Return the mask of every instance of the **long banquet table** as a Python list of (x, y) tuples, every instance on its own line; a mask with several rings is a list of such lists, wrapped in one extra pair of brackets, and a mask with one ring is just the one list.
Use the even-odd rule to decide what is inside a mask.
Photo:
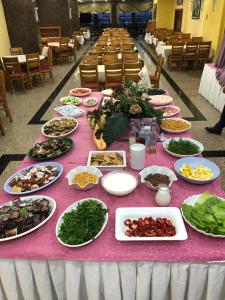
[[(0, 299), (14, 300), (21, 299), (29, 300), (36, 299), (49, 300), (53, 299), (108, 300), (131, 300), (135, 299), (142, 300), (148, 299), (161, 300), (167, 299), (180, 300), (184, 299), (195, 300), (205, 299), (210, 300), (224, 299), (225, 263), (207, 263), (214, 261), (222, 261), (225, 257), (225, 240), (211, 238), (200, 234), (186, 225), (188, 239), (184, 241), (162, 242), (120, 242), (115, 239), (115, 210), (119, 207), (143, 207), (156, 206), (154, 199), (155, 193), (140, 184), (133, 193), (125, 197), (117, 197), (107, 194), (99, 184), (97, 188), (85, 192), (74, 189), (68, 186), (65, 176), (69, 170), (79, 165), (86, 165), (89, 151), (95, 149), (91, 130), (87, 122), (86, 116), (78, 117), (79, 127), (70, 137), (74, 140), (74, 148), (64, 156), (54, 160), (63, 164), (64, 170), (62, 176), (54, 184), (38, 193), (52, 197), (56, 200), (57, 206), (55, 214), (43, 227), (24, 237), (0, 244)], [(56, 223), (61, 213), (71, 204), (83, 198), (97, 197), (105, 202), (109, 209), (109, 221), (103, 233), (93, 242), (81, 248), (67, 248), (58, 243), (55, 234)], [(171, 206), (180, 206), (184, 199), (193, 194), (199, 194), (207, 190), (220, 196), (225, 196), (220, 187), (220, 181), (216, 180), (210, 184), (199, 186), (193, 185), (179, 179), (173, 184)], [(162, 144), (157, 144), (157, 155), (148, 155), (146, 161), (146, 166), (155, 164), (172, 168), (176, 159), (163, 151)], [(109, 149), (120, 150), (128, 150), (128, 143), (123, 141), (114, 142)], [(16, 198), (0, 190), (0, 204)], [(34, 163), (26, 157), (19, 169), (30, 165)], [(91, 93), (100, 102), (102, 93)], [(44, 136), (40, 136), (36, 142), (44, 140)], [(130, 170), (129, 165), (127, 169), (138, 176), (138, 172)], [(186, 133), (181, 136), (188, 137), (190, 133)]]

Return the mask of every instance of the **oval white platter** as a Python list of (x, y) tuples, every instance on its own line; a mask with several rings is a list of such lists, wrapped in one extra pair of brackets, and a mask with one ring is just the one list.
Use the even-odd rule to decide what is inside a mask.
[(106, 210), (107, 208), (107, 207), (105, 203), (98, 199), (94, 198), (86, 198), (78, 201), (69, 206), (60, 216), (57, 222), (56, 227), (56, 232), (55, 230), (57, 240), (64, 246), (72, 248), (81, 247), (86, 245), (90, 243), (96, 239), (102, 233), (105, 228), (108, 221), (108, 217), (109, 213), (107, 211), (105, 218), (102, 228), (96, 236), (92, 239), (84, 243), (77, 245), (72, 245), (64, 243), (58, 236), (59, 230), (63, 222), (63, 218), (64, 214), (69, 212), (76, 208), (78, 205), (78, 203), (80, 203), (91, 200), (94, 200), (102, 204), (102, 205)]
[[(41, 131), (43, 135), (49, 138), (60, 138), (65, 137), (69, 135), (76, 130), (78, 126), (78, 122), (77, 119), (76, 119), (72, 117), (57, 117), (59, 118), (54, 118), (45, 123), (42, 127)], [(53, 122), (51, 121), (62, 120), (64, 119), (71, 119), (75, 120), (76, 124), (74, 128), (69, 132), (65, 134), (58, 136), (60, 135), (56, 136), (52, 136), (48, 135), (44, 132), (44, 130), (48, 123)]]
[[(36, 230), (46, 223), (53, 215), (56, 209), (56, 203), (54, 199), (44, 195), (37, 195), (33, 196), (20, 197), (22, 202), (28, 200), (33, 201), (37, 199), (43, 198), (48, 200), (51, 207), (51, 212), (47, 218), (42, 222), (36, 226), (31, 229), (27, 231), (22, 233), (15, 236), (5, 238), (1, 239), (0, 238), (0, 242), (8, 241), (11, 240), (19, 238), (28, 234)], [(0, 208), (8, 204), (9, 205), (12, 201), (5, 203), (4, 204), (0, 206)]]
[[(178, 137), (176, 138), (166, 139), (168, 140), (164, 141), (163, 146), (164, 150), (171, 155), (175, 157), (180, 157), (178, 158), (187, 157), (192, 157), (200, 155), (204, 150), (204, 147), (199, 141), (189, 138)], [(195, 154), (189, 155), (185, 155), (179, 154), (172, 152), (167, 149), (167, 146), (171, 140), (180, 140), (178, 139), (186, 140), (184, 141), (189, 141), (195, 144), (199, 147), (200, 151), (200, 152)]]
[[(97, 103), (97, 99), (93, 97), (89, 97), (91, 98), (85, 98), (87, 99), (83, 100), (83, 105), (87, 107), (92, 107), (96, 105)], [(89, 100), (92, 99), (96, 102), (95, 103), (90, 105), (90, 104), (87, 103), (88, 99)]]
[[(181, 212), (181, 213), (184, 219), (189, 225), (191, 228), (207, 236), (210, 236), (216, 238), (225, 238), (225, 235), (215, 235), (210, 233), (204, 232), (205, 231), (199, 229), (194, 225), (187, 220), (183, 212), (182, 207), (180, 208)], [(202, 194), (197, 194), (199, 195), (193, 195), (184, 200), (183, 204), (185, 203), (189, 205), (192, 205), (193, 206), (201, 195)], [(219, 198), (222, 200), (224, 199)]]
[[(84, 88), (80, 87), (82, 88), (78, 88), (72, 89), (70, 90), (70, 94), (71, 96), (80, 97), (88, 96), (92, 91), (92, 90), (88, 88)], [(86, 90), (86, 92), (84, 93), (79, 93), (79, 90)], [(75, 91), (78, 90), (78, 92)]]
[[(178, 106), (172, 105), (169, 105), (165, 106), (161, 106), (156, 108), (159, 109), (163, 111), (163, 116), (164, 118), (168, 118), (172, 117), (176, 115), (180, 112), (180, 108)], [(170, 109), (174, 109), (174, 112), (169, 113), (165, 112)]]
[(170, 118), (165, 120), (168, 120), (166, 121), (175, 120), (180, 120), (187, 124), (188, 125), (190, 126), (186, 129), (178, 130), (165, 129), (161, 127), (162, 130), (169, 133), (182, 133), (188, 131), (191, 127), (192, 126), (190, 122), (184, 119), (180, 118)]
[[(60, 97), (60, 102), (65, 105), (72, 104), (77, 106), (81, 104), (82, 102), (82, 100), (80, 98), (72, 96), (65, 96), (61, 98)], [(70, 102), (68, 102), (65, 100), (70, 98), (73, 98), (78, 100), (79, 102), (76, 103), (72, 102), (68, 101)]]

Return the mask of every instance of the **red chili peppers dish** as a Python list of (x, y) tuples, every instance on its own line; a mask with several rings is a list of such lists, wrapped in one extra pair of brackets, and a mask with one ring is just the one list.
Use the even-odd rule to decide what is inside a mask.
[(126, 229), (125, 234), (126, 236), (131, 237), (170, 237), (176, 235), (176, 229), (175, 227), (169, 219), (165, 218), (158, 218), (154, 219), (151, 217), (147, 217), (143, 219), (141, 217), (137, 220), (132, 220), (128, 219), (123, 223), (130, 229)]

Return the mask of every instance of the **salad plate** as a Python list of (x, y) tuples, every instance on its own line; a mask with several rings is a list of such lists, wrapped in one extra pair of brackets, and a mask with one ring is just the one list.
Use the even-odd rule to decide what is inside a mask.
[(88, 88), (84, 88), (80, 87), (82, 88), (77, 88), (70, 90), (70, 95), (72, 96), (79, 97), (88, 96), (92, 91), (92, 90)]
[(61, 176), (63, 171), (63, 167), (61, 164), (54, 162), (42, 162), (44, 163), (35, 164), (22, 169), (16, 172), (8, 178), (4, 185), (4, 189), (6, 193), (14, 195), (21, 195), (36, 192), (47, 187), (57, 180)]
[(73, 145), (73, 141), (69, 138), (58, 138), (56, 139), (52, 139), (35, 144), (29, 151), (28, 153), (28, 157), (32, 160), (41, 161), (45, 161), (57, 158), (65, 154), (72, 149)]
[(67, 104), (69, 105), (65, 105), (58, 107), (54, 108), (55, 111), (59, 114), (64, 117), (77, 117), (82, 115), (85, 114), (85, 111), (82, 109), (73, 104)]
[[(116, 209), (115, 234), (116, 239), (120, 241), (167, 241), (182, 240), (186, 240), (188, 236), (185, 228), (181, 213), (179, 209), (175, 207), (122, 207)], [(126, 231), (128, 227), (125, 223), (129, 220), (132, 222), (132, 220), (137, 220), (141, 218), (143, 220), (152, 218), (156, 221), (159, 217), (161, 220), (159, 221), (163, 222), (165, 218), (172, 223), (175, 228), (175, 234), (171, 236), (128, 236)]]
[[(204, 150), (204, 146), (198, 141), (190, 138), (184, 138), (178, 137), (176, 138), (171, 138), (164, 141), (163, 146), (164, 150), (171, 155), (175, 157), (180, 157), (178, 158), (186, 157), (197, 156), (201, 154)], [(181, 154), (181, 152), (184, 153), (185, 151), (185, 144), (187, 147), (187, 152), (189, 152), (189, 154)], [(182, 149), (181, 147), (179, 150), (179, 147), (178, 142), (179, 144), (181, 140), (183, 143)], [(175, 152), (174, 152), (168, 148), (172, 146), (173, 146)], [(195, 153), (191, 154), (190, 155), (191, 151), (195, 151)]]
[[(36, 230), (45, 224), (51, 218), (55, 211), (56, 207), (56, 203), (54, 199), (47, 196), (37, 195), (35, 196), (31, 196), (21, 197), (6, 203), (2, 204), (0, 207), (0, 229), (0, 242), (8, 241), (19, 238), (32, 232)], [(7, 217), (8, 221), (6, 223)]]
[[(56, 227), (56, 237), (59, 242), (64, 246), (72, 248), (81, 247), (86, 245), (92, 242), (99, 237), (105, 228), (107, 224), (108, 220), (108, 211), (107, 207), (104, 202), (98, 199), (92, 198), (86, 198), (78, 201), (69, 206), (60, 216), (57, 222)], [(88, 224), (97, 223), (98, 229), (91, 238), (84, 242), (79, 242), (73, 241), (73, 238), (77, 238), (78, 240), (83, 239), (83, 236), (76, 237), (78, 231), (74, 231), (74, 237), (71, 232), (70, 223), (70, 218), (72, 218), (72, 224), (73, 226), (75, 216), (79, 220), (78, 212), (84, 209), (86, 215), (86, 219), (90, 218), (89, 222), (84, 223), (78, 222), (82, 226), (88, 226)], [(85, 231), (83, 227), (80, 230), (80, 232)], [(81, 214), (81, 219), (83, 219), (83, 214)], [(98, 218), (101, 213), (101, 219)], [(70, 230), (68, 235), (67, 230)], [(85, 235), (84, 239), (86, 239)], [(73, 215), (76, 214), (76, 216)]]
[(87, 97), (84, 101), (83, 99), (83, 105), (87, 107), (91, 107), (96, 105), (97, 103), (97, 99), (92, 97), (88, 98)]
[(81, 104), (82, 102), (83, 101), (79, 98), (71, 96), (67, 96), (60, 98), (60, 102), (65, 105), (70, 104), (77, 105), (77, 106)]
[[(211, 182), (217, 178), (218, 178), (220, 174), (220, 170), (218, 166), (213, 162), (207, 159), (199, 157), (183, 157), (185, 158), (181, 158), (174, 163), (174, 168), (178, 175), (184, 180), (191, 183), (196, 184), (206, 184)], [(199, 177), (194, 177), (191, 175), (182, 175), (182, 171), (184, 168), (188, 168), (187, 172), (194, 170), (196, 170), (196, 172), (200, 173)], [(203, 174), (200, 178), (200, 176), (203, 172)], [(191, 174), (195, 175), (193, 172)]]
[[(206, 192), (205, 193), (191, 196), (185, 199), (181, 207), (181, 212), (184, 219), (189, 225), (190, 227), (198, 232), (207, 236), (214, 237), (225, 238), (225, 231), (224, 222), (225, 218), (224, 217), (225, 203), (224, 199), (210, 194)], [(213, 231), (216, 231), (220, 233), (214, 233)]]

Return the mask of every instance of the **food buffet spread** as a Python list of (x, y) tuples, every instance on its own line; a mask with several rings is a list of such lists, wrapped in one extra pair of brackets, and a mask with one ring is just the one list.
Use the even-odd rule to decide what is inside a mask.
[[(41, 134), (17, 171), (5, 182), (4, 191), (0, 191), (0, 236), (1, 258), (85, 260), (94, 261), (121, 261), (142, 260), (179, 262), (184, 261), (212, 261), (224, 259), (225, 241), (225, 213), (224, 193), (219, 186), (220, 169), (216, 164), (200, 156), (205, 147), (198, 141), (191, 139), (189, 131), (191, 123), (181, 118), (180, 110), (175, 104), (173, 99), (162, 90), (156, 89), (148, 89), (126, 81), (124, 89), (104, 92), (93, 92), (89, 89), (80, 88), (71, 90), (68, 95), (60, 99), (61, 105), (72, 106), (66, 110), (67, 115), (62, 117), (58, 115), (43, 125)], [(154, 150), (151, 143), (154, 136), (148, 134), (155, 125), (157, 140)], [(85, 112), (74, 117), (74, 109), (77, 105)], [(146, 135), (141, 136), (142, 129)]]

